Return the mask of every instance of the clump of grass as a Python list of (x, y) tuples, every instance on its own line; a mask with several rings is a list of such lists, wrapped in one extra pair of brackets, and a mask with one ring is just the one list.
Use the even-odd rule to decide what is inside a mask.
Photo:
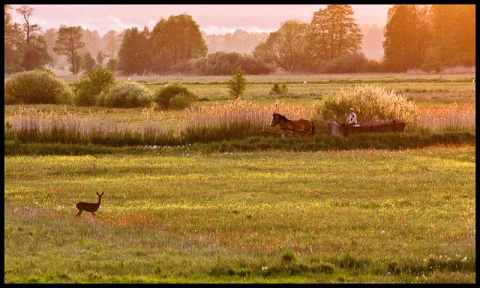
[(297, 258), (294, 252), (292, 251), (285, 251), (282, 255), (281, 259), (283, 264), (290, 265), (288, 264), (293, 264), (296, 260), (297, 262)]

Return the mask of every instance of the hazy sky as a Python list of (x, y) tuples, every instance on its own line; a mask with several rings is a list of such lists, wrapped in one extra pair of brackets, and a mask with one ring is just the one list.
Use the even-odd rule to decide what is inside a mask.
[[(241, 5), (237, 4), (227, 5), (192, 5), (188, 4), (172, 5), (120, 5), (116, 4), (108, 5), (52, 5), (26, 5), (34, 9), (30, 19), (30, 24), (37, 24), (41, 27), (43, 32), (51, 28), (59, 29), (60, 25), (73, 26), (81, 26), (85, 29), (97, 30), (101, 37), (110, 30), (114, 30), (118, 32), (135, 27), (142, 29), (146, 26), (150, 29), (162, 18), (168, 19), (171, 15), (189, 14), (206, 34), (219, 34), (232, 33), (238, 28), (251, 32), (272, 32), (278, 30), (284, 21), (295, 19), (308, 23), (312, 20), (314, 12), (326, 8), (326, 5)], [(394, 5), (383, 5), (366, 4), (362, 5), (352, 5), (357, 24), (362, 25), (366, 24), (370, 25), (375, 24), (383, 27), (386, 23), (388, 9)], [(12, 5), (13, 9), (9, 10), (15, 23), (24, 23), (22, 18), (15, 10), (23, 5)]]

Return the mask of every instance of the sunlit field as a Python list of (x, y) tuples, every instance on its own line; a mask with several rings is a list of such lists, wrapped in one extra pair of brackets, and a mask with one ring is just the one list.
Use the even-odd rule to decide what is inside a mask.
[[(225, 83), (230, 76), (207, 77), (187, 76), (153, 77), (131, 77), (153, 91), (168, 83), (181, 82), (200, 97), (191, 109), (162, 111), (155, 108), (124, 109), (54, 105), (6, 105), (4, 112), (5, 143), (26, 146), (30, 156), (5, 153), (4, 160), (4, 258), (4, 283), (476, 283), (476, 200), (475, 191), (476, 145), (454, 144), (456, 133), (476, 134), (475, 73), (438, 75), (404, 74), (285, 75), (247, 76), (247, 89), (239, 102), (232, 99)], [(292, 118), (312, 118), (312, 106), (328, 94), (360, 83), (370, 83), (395, 90), (417, 105), (419, 113), (419, 127), (407, 127), (403, 135), (433, 135), (442, 140), (441, 135), (453, 135), (450, 144), (438, 142), (425, 148), (373, 149), (310, 149), (320, 142), (341, 143), (320, 129), (310, 142), (301, 138), (281, 139), (269, 124), (272, 112), (282, 113)], [(198, 127), (203, 134), (231, 120), (253, 120), (264, 133), (242, 140), (254, 148), (249, 152), (214, 147), (234, 147), (240, 143), (226, 141), (172, 145), (147, 145), (109, 154), (40, 153), (37, 145), (64, 145), (65, 150), (72, 146), (54, 139), (89, 136), (98, 137), (137, 131), (146, 135), (172, 135), (180, 137), (186, 130)], [(97, 202), (97, 193), (105, 193), (95, 218), (86, 211), (77, 219), (75, 204), (80, 201)], [(22, 134), (22, 139), (9, 139), (14, 131), (42, 131), (53, 140), (31, 143), (28, 133)], [(288, 92), (280, 95), (270, 93), (273, 83), (287, 83)], [(374, 135), (364, 135), (351, 141), (374, 142)], [(395, 135), (375, 137), (375, 141), (395, 141)], [(80, 77), (66, 76), (65, 80), (70, 84)]]
[[(246, 76), (248, 82), (242, 105), (233, 104), (233, 100), (229, 95), (225, 82), (229, 76), (201, 77), (194, 76), (178, 77), (138, 77), (133, 79), (147, 86), (153, 91), (163, 84), (180, 81), (197, 94), (201, 100), (188, 110), (176, 111), (163, 111), (156, 109), (122, 109), (49, 105), (5, 105), (5, 118), (16, 130), (33, 121), (39, 121), (41, 127), (50, 127), (54, 123), (61, 122), (68, 126), (87, 129), (101, 125), (101, 129), (110, 129), (114, 130), (131, 129), (143, 130), (148, 129), (156, 129), (162, 131), (172, 130), (178, 134), (190, 123), (205, 123), (205, 119), (211, 123), (225, 122), (225, 116), (236, 117), (240, 114), (244, 117), (256, 119), (268, 128), (268, 123), (273, 112), (281, 113), (292, 119), (299, 118), (310, 118), (313, 105), (327, 95), (360, 83), (370, 83), (390, 89), (414, 102), (420, 112), (420, 127), (434, 131), (453, 128), (475, 130), (475, 91), (474, 74), (423, 75), (397, 74), (359, 74), (343, 75), (295, 75), (285, 76), (279, 75), (275, 79), (273, 75), (255, 76)], [(288, 91), (285, 95), (270, 94), (273, 83), (287, 83)]]
[[(475, 147), (433, 147), (429, 149), (402, 151), (350, 151), (303, 153), (299, 152), (265, 152), (203, 155), (194, 153), (181, 156), (81, 156), (5, 157), (5, 282), (203, 282), (367, 283), (400, 283), (475, 282), (476, 261), (475, 246)], [(96, 202), (96, 192), (106, 192), (96, 218), (85, 212), (79, 220), (75, 216), (75, 203), (79, 201)]]

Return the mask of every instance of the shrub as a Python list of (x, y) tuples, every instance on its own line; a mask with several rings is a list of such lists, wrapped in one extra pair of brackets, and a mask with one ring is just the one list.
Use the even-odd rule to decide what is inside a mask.
[(164, 110), (173, 109), (181, 109), (190, 107), (193, 102), (198, 101), (198, 96), (194, 93), (190, 91), (183, 85), (179, 83), (174, 83), (164, 87), (162, 87), (156, 90), (154, 94), (154, 102), (157, 103), (160, 108)]
[(173, 109), (183, 109), (188, 108), (190, 107), (192, 102), (196, 101), (197, 99), (193, 94), (183, 93), (182, 94), (178, 94), (172, 97), (169, 101), (169, 107)]
[(146, 107), (150, 107), (152, 103), (152, 95), (151, 91), (140, 83), (126, 81), (121, 83), (117, 84), (106, 91), (102, 92), (98, 97), (97, 104), (101, 106), (117, 108), (125, 108)]
[(314, 105), (313, 119), (314, 117), (320, 125), (327, 125), (326, 123), (331, 121), (344, 122), (348, 115), (348, 108), (354, 107), (359, 122), (400, 119), (409, 125), (414, 126), (418, 123), (419, 115), (416, 107), (413, 102), (407, 101), (407, 98), (392, 91), (388, 91), (384, 88), (371, 84), (360, 84), (350, 88), (343, 89), (333, 95), (329, 95), (325, 97), (319, 102)]
[(210, 54), (206, 57), (202, 58), (197, 58), (194, 62), (194, 72), (198, 75), (229, 75), (234, 68), (239, 66), (243, 68), (246, 74), (250, 75), (269, 74), (275, 70), (262, 61), (256, 58), (251, 55), (241, 54), (237, 52), (225, 52), (221, 51)]
[(227, 87), (228, 85), (230, 95), (234, 97), (236, 99), (240, 98), (246, 88), (246, 84), (247, 82), (244, 76), (244, 72), (241, 67), (236, 67), (232, 72), (232, 77), (227, 82)]
[(288, 91), (287, 84), (285, 83), (280, 83), (282, 84), (277, 83), (273, 83), (273, 85), (271, 89), (270, 94), (274, 94), (279, 95), (281, 94), (286, 95)]
[(37, 69), (35, 70), (18, 73), (7, 79), (5, 83), (4, 94), (4, 102), (6, 105), (15, 104), (72, 104), (73, 93), (69, 86), (52, 72), (48, 70), (41, 70)]
[(348, 54), (344, 56), (330, 60), (330, 61), (326, 62), (320, 70), (320, 72), (325, 73), (356, 73), (363, 72), (366, 65), (367, 65), (368, 61), (363, 54), (353, 53), (355, 54)]
[(80, 106), (95, 106), (97, 98), (100, 93), (114, 85), (115, 81), (114, 75), (110, 70), (105, 68), (101, 66), (97, 66), (89, 72), (86, 76), (82, 77), (79, 81), (73, 83), (75, 95), (74, 100), (75, 105)]

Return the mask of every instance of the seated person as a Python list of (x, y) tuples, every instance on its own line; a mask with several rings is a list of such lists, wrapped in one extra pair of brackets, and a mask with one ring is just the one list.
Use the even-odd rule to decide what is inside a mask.
[(350, 108), (349, 111), (350, 112), (344, 124), (349, 126), (353, 126), (353, 125), (357, 124), (357, 117), (354, 111), (354, 108)]

